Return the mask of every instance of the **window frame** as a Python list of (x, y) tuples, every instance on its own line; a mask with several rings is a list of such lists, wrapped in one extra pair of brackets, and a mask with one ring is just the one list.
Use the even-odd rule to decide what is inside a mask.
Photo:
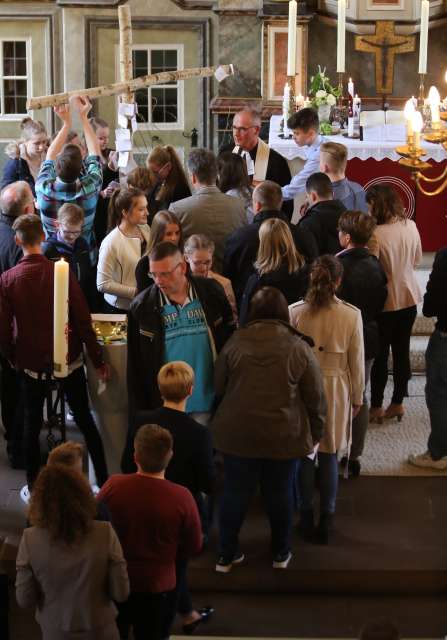
[[(29, 115), (29, 112), (9, 114), (10, 113), (4, 113), (4, 101), (5, 97), (3, 87), (3, 83), (5, 79), (26, 79), (27, 83), (27, 100), (31, 96), (32, 80), (32, 44), (31, 37), (0, 37), (0, 81), (1, 85), (0, 100), (0, 121), (7, 122), (21, 121), (25, 117)], [(26, 52), (27, 76), (4, 76), (3, 71), (3, 42), (25, 42), (26, 46)]]
[[(152, 112), (149, 110), (150, 122), (142, 122), (138, 121), (137, 128), (140, 131), (152, 131), (156, 130), (165, 131), (184, 131), (185, 110), (184, 105), (184, 81), (177, 81), (176, 85), (170, 84), (151, 85), (154, 87), (161, 88), (176, 88), (178, 97), (177, 108), (177, 112), (178, 118), (176, 123), (166, 123), (152, 122)], [(180, 43), (174, 44), (167, 44), (161, 43), (159, 44), (132, 44), (132, 51), (146, 51), (148, 55), (148, 64), (150, 64), (150, 55), (152, 50), (173, 50), (177, 51), (177, 70), (184, 70), (184, 44)], [(118, 82), (119, 80), (119, 46), (116, 46), (116, 76)], [(151, 98), (151, 87), (146, 87), (146, 88)]]

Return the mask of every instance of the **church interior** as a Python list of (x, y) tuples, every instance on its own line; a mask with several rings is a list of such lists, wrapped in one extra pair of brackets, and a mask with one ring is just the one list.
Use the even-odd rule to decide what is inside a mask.
[[(447, 0), (1, 0), (0, 11), (0, 174), (5, 175), (11, 142), (21, 139), (21, 123), (26, 116), (43, 124), (51, 150), (66, 124), (59, 112), (75, 96), (90, 96), (90, 115), (111, 133), (107, 149), (116, 156), (114, 188), (125, 187), (127, 175), (151, 164), (149, 159), (157, 148), (173, 149), (189, 181), (186, 196), (197, 188), (190, 158), (200, 149), (212, 152), (212, 158), (240, 153), (250, 179), (250, 195), (265, 181), (273, 181), (283, 195), (309, 163), (309, 143), (299, 143), (296, 133), (301, 111), (318, 113), (320, 142), (346, 148), (346, 178), (360, 186), (369, 206), (369, 193), (386, 185), (397, 195), (405, 218), (419, 236), (420, 257), (410, 276), (421, 295), (414, 301), (415, 317), (409, 331), (409, 372), (404, 402), (394, 400), (392, 355), (385, 359), (384, 404), (406, 406), (403, 412), (369, 420), (359, 473), (348, 473), (349, 451), (339, 469), (335, 527), (328, 544), (313, 544), (299, 535), (298, 513), (294, 514), (288, 570), (272, 568), (268, 520), (263, 510), (264, 491), (255, 490), (239, 539), (246, 559), (238, 567), (236, 554), (228, 576), (215, 567), (219, 547), (218, 512), (223, 483), (209, 500), (206, 543), (188, 564), (188, 582), (196, 607), (212, 607), (212, 614), (186, 632), (179, 615), (173, 625), (171, 636), (190, 634), (218, 638), (366, 638), (373, 640), (447, 637), (447, 544), (447, 449), (437, 459), (439, 466), (410, 464), (409, 459), (422, 455), (433, 432), (433, 411), (427, 407), (427, 350), (435, 332), (447, 339), (437, 313), (428, 314), (424, 296), (439, 254), (447, 245)], [(93, 318), (93, 326), (113, 375), (104, 385), (90, 354), (84, 365), (91, 410), (103, 441), (109, 474), (118, 474), (132, 403), (128, 394), (126, 324), (130, 335), (134, 301), (122, 308), (105, 295), (106, 307), (92, 311), (121, 315)], [(26, 466), (13, 467), (0, 427), (0, 639), (5, 640), (65, 639), (92, 640), (94, 630), (44, 635), (33, 608), (21, 609), (15, 599), (16, 558), (24, 529), (29, 526)], [(53, 446), (64, 440), (85, 442), (65, 401), (61, 401), (63, 432), (57, 419), (48, 427), (51, 400), (58, 383), (52, 386), (40, 438), (42, 465)], [(308, 205), (306, 180), (282, 205), (291, 227), (299, 229)], [(447, 448), (447, 374), (445, 359), (439, 408)], [(247, 129), (257, 130), (257, 155), (244, 150), (236, 135), (247, 135)], [(78, 102), (69, 128), (80, 133), (86, 122)], [(93, 486), (98, 479), (84, 450), (83, 467)], [(5, 386), (5, 354), (0, 327), (1, 384)], [(184, 221), (182, 208), (174, 201), (164, 208)], [(158, 284), (150, 256), (145, 271)], [(269, 166), (278, 153), (277, 179)], [(120, 630), (121, 636), (95, 634), (95, 638), (129, 638)], [(321, 177), (323, 148), (314, 170)], [(364, 282), (364, 296), (373, 295), (370, 281)], [(165, 640), (168, 636), (147, 634), (150, 640)], [(140, 318), (139, 339), (148, 329)], [(241, 114), (250, 114), (252, 124), (240, 121)], [(0, 293), (6, 282), (0, 268)], [(148, 194), (149, 220), (152, 225), (151, 199)], [(259, 159), (263, 148), (270, 161)], [(403, 279), (396, 289), (410, 287)], [(6, 311), (0, 294), (0, 315)], [(215, 258), (220, 257), (217, 233)], [(183, 224), (184, 241), (190, 235)]]

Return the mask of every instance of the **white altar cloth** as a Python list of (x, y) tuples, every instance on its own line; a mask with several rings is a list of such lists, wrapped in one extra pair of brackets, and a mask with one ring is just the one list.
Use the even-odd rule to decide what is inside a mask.
[[(356, 158), (362, 160), (366, 160), (372, 158), (378, 161), (387, 158), (394, 161), (400, 160), (400, 156), (395, 152), (395, 147), (406, 144), (405, 138), (400, 141), (366, 140), (349, 139), (341, 135), (327, 136), (327, 140), (344, 144), (348, 149), (348, 160)], [(274, 115), (270, 119), (269, 146), (282, 155), (289, 161), (298, 158), (306, 160), (306, 148), (298, 146), (292, 138), (285, 140), (278, 137), (282, 116)], [(447, 159), (447, 153), (441, 145), (434, 144), (423, 141), (422, 146), (428, 154), (422, 158), (426, 160), (432, 159), (437, 162), (440, 162)]]

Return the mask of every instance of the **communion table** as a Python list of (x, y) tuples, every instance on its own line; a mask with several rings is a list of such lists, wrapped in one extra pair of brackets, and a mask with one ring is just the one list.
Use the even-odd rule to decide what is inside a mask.
[[(389, 184), (398, 190), (403, 200), (408, 216), (415, 220), (420, 233), (424, 251), (435, 251), (447, 244), (447, 190), (437, 196), (431, 197), (425, 196), (417, 189), (409, 171), (400, 166), (397, 161), (401, 157), (394, 151), (397, 146), (405, 144), (405, 139), (389, 141), (380, 138), (362, 140), (346, 138), (342, 135), (326, 136), (327, 141), (339, 142), (348, 148), (348, 165), (346, 173), (347, 177), (363, 185), (365, 189), (376, 184)], [(269, 146), (284, 156), (289, 162), (294, 161), (295, 168), (297, 160), (304, 163), (306, 148), (297, 146), (292, 138), (288, 139), (279, 138), (281, 116), (273, 115), (270, 121)], [(422, 158), (434, 167), (426, 174), (430, 177), (435, 177), (442, 172), (447, 163), (447, 153), (442, 146), (422, 141), (422, 146), (428, 154)], [(425, 190), (432, 190), (434, 185), (424, 184)]]

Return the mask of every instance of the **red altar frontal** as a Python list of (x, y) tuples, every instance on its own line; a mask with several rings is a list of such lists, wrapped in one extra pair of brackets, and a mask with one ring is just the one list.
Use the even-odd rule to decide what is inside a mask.
[[(410, 172), (397, 163), (399, 157), (394, 150), (398, 143), (350, 140), (342, 136), (330, 136), (329, 140), (341, 143), (348, 147), (348, 165), (346, 174), (348, 178), (360, 183), (366, 189), (375, 184), (391, 184), (400, 194), (409, 217), (415, 220), (421, 236), (423, 251), (436, 251), (447, 244), (447, 190), (437, 196), (429, 197), (421, 193), (412, 179)], [(293, 140), (284, 140), (278, 137), (280, 116), (272, 116), (270, 127), (269, 145), (290, 161), (299, 158), (305, 160), (305, 149), (298, 147)], [(427, 153), (425, 159), (434, 167), (425, 173), (433, 178), (441, 174), (447, 164), (447, 154), (440, 145), (424, 143)], [(436, 185), (424, 184), (424, 190), (433, 191)]]
[[(375, 184), (391, 184), (400, 194), (405, 206), (408, 215), (415, 220), (421, 236), (423, 251), (436, 251), (440, 248), (447, 245), (447, 190), (437, 196), (429, 197), (421, 193), (417, 188), (409, 172), (402, 167), (395, 161), (386, 158), (379, 161), (372, 159), (362, 160), (354, 158), (348, 162), (347, 177), (362, 184), (365, 189)], [(429, 160), (434, 167), (427, 173), (428, 177), (435, 177), (441, 173), (447, 164), (447, 160), (436, 162)], [(425, 184), (424, 189), (428, 191), (433, 190), (433, 185)]]

